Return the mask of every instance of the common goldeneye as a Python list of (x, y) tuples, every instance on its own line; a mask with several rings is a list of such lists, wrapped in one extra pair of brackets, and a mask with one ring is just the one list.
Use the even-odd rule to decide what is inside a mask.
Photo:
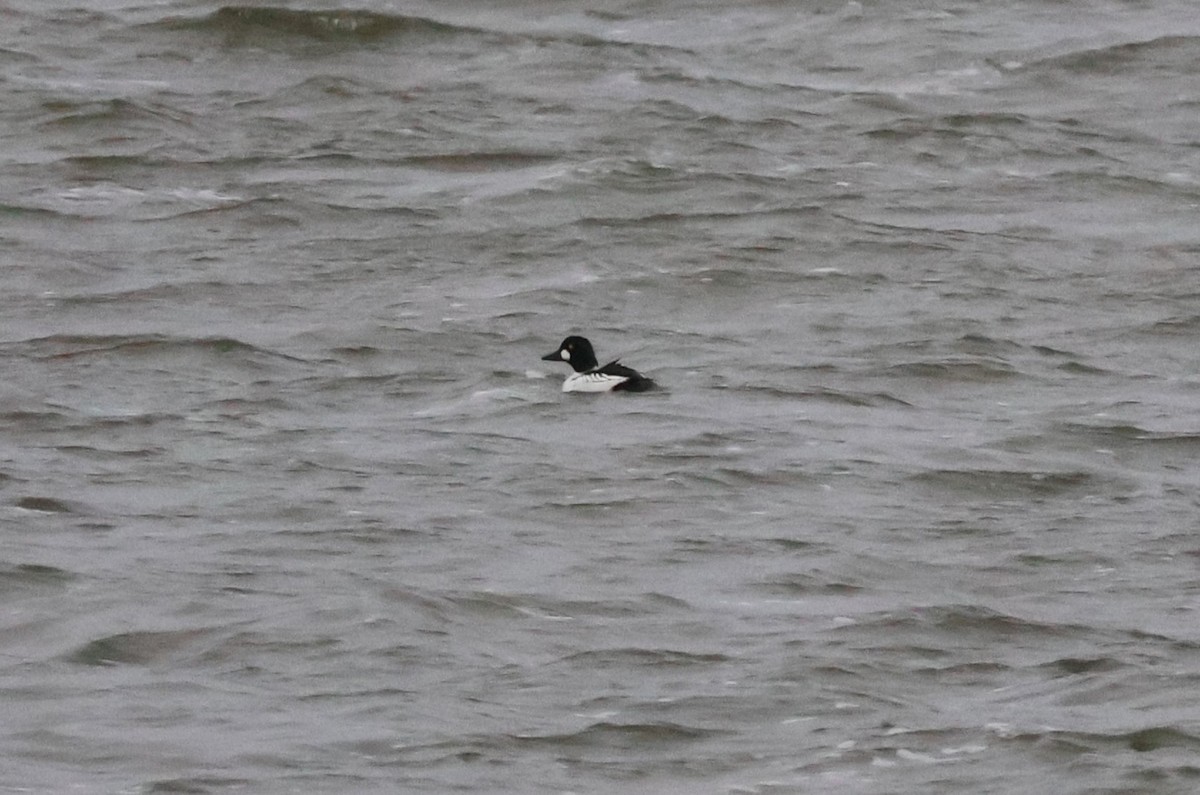
[(594, 392), (625, 391), (640, 392), (655, 388), (654, 382), (631, 368), (619, 364), (618, 359), (599, 367), (592, 345), (585, 337), (571, 336), (564, 339), (557, 350), (541, 358), (547, 361), (563, 361), (571, 365), (575, 371), (564, 380), (562, 392)]

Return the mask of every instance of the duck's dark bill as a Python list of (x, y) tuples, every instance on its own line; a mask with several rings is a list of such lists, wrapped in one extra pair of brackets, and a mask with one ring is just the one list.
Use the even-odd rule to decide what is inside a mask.
[(556, 361), (561, 359), (560, 353), (557, 350), (553, 352), (542, 357), (541, 356), (542, 360), (551, 361)]

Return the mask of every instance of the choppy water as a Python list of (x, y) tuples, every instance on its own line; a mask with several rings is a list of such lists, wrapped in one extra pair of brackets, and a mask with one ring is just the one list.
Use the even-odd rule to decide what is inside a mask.
[[(809, 3), (366, 3), (350, 7), (88, 0), (54, 10), (29, 0), (0, 4), (0, 367), (0, 790), (44, 792), (1194, 793), (1200, 786), (1200, 223), (1200, 18), (1191, 2)], [(563, 368), (538, 360), (568, 333), (582, 333), (668, 387), (643, 397), (561, 395)]]

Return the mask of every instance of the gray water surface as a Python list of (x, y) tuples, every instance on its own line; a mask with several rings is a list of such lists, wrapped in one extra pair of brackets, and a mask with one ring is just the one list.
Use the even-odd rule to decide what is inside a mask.
[[(622, 2), (243, 4), (82, 0), (71, 7), (22, 1), (0, 4), (0, 699), (0, 791), (99, 793), (345, 792), (680, 793), (1191, 793), (1200, 788), (1200, 223), (1200, 18), (1191, 2), (808, 3)], [(561, 394), (566, 368), (539, 359), (576, 332), (666, 387), (637, 396)]]

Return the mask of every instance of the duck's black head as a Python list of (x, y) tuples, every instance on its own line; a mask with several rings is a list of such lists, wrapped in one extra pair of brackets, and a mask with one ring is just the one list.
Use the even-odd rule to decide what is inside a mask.
[(568, 336), (562, 342), (557, 350), (541, 358), (547, 361), (563, 361), (571, 365), (575, 372), (584, 372), (599, 366), (594, 351), (588, 339), (580, 336)]

